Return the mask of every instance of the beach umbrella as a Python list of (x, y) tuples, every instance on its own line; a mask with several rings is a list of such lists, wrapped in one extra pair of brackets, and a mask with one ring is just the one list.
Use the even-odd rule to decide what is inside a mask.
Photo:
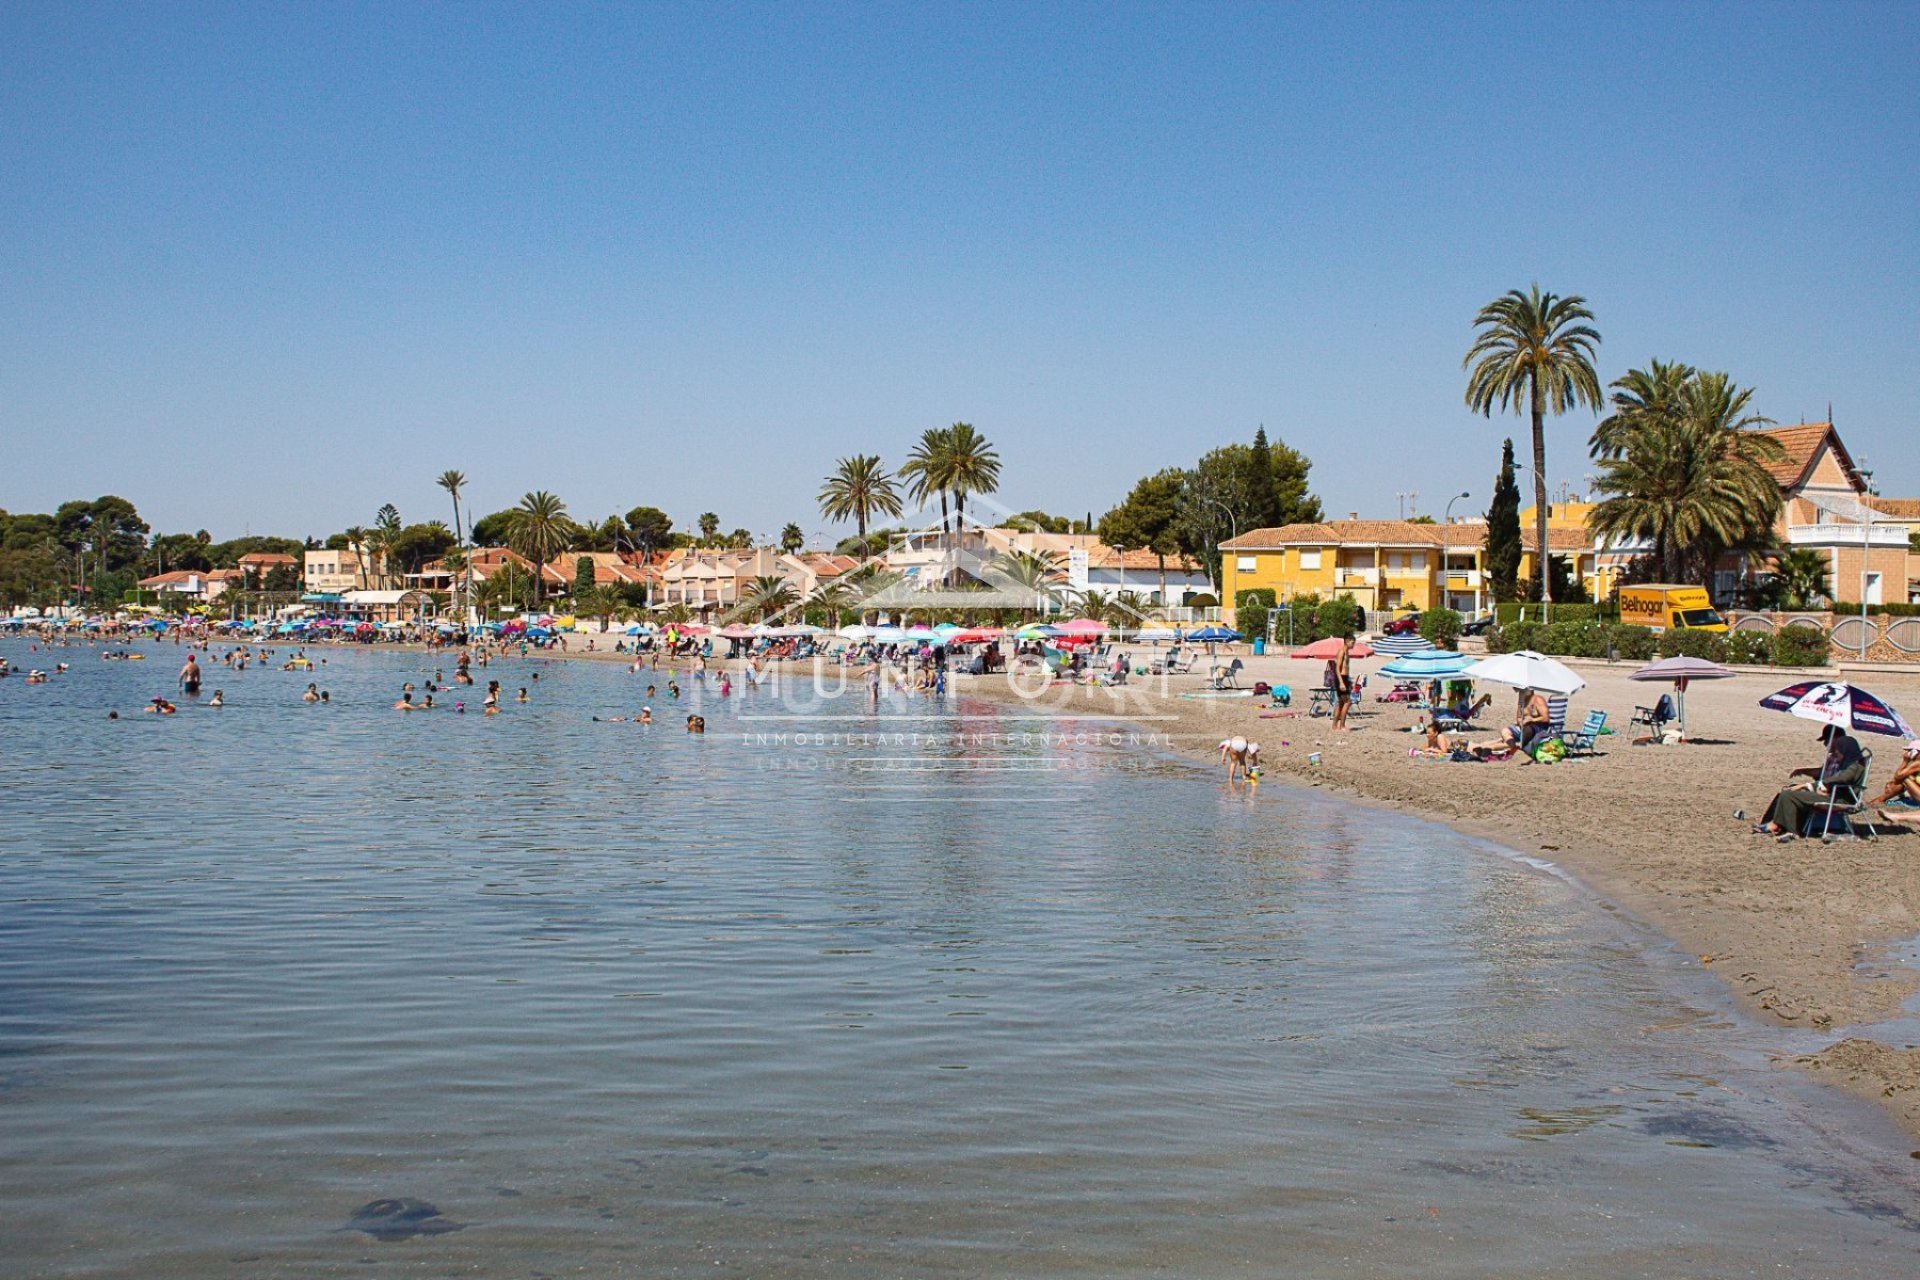
[(945, 638), (941, 633), (930, 627), (924, 626), (915, 626), (904, 629), (904, 637), (908, 642), (945, 645)]
[(907, 638), (907, 631), (901, 627), (890, 625), (877, 625), (870, 629), (868, 638), (877, 643), (886, 644), (903, 643)]
[(823, 629), (812, 624), (799, 623), (784, 626), (769, 628), (765, 634), (778, 638), (808, 637), (822, 634)]
[(1436, 648), (1431, 642), (1416, 634), (1403, 634), (1401, 635), (1383, 635), (1372, 642), (1372, 650), (1376, 653), (1393, 655), (1397, 656), (1415, 653)]
[(1240, 632), (1217, 625), (1210, 625), (1187, 633), (1186, 639), (1190, 642), (1210, 645), (1239, 642), (1244, 638)]
[(1523, 650), (1489, 657), (1473, 664), (1461, 674), (1466, 678), (1566, 696), (1570, 696), (1586, 687), (1586, 682), (1564, 664), (1535, 651)]
[(1452, 651), (1432, 649), (1421, 652), (1397, 657), (1379, 669), (1379, 676), (1395, 680), (1424, 681), (1461, 679), (1475, 662), (1474, 658)]
[(752, 638), (759, 634), (758, 628), (736, 623), (722, 627), (717, 633), (720, 637), (731, 640)]
[(1024, 640), (1037, 639), (1045, 640), (1059, 638), (1063, 633), (1059, 628), (1049, 624), (1041, 623), (1029, 623), (1020, 627), (1015, 633), (1016, 638)]
[(1680, 735), (1684, 740), (1685, 728), (1685, 696), (1689, 681), (1733, 678), (1736, 673), (1720, 665), (1704, 659), (1677, 655), (1654, 662), (1631, 673), (1628, 678), (1635, 681), (1673, 684), (1676, 693), (1677, 703), (1676, 727)]
[(1058, 630), (1065, 635), (1074, 636), (1096, 636), (1104, 634), (1107, 629), (1105, 624), (1097, 620), (1086, 618), (1073, 618), (1058, 625)]
[(998, 640), (1004, 633), (1002, 629), (994, 627), (964, 628), (947, 634), (948, 644), (986, 643)]
[[(1292, 651), (1291, 657), (1297, 659), (1307, 659), (1330, 660), (1337, 656), (1340, 645), (1340, 637), (1327, 637)], [(1352, 658), (1366, 658), (1375, 655), (1376, 649), (1363, 642), (1354, 642), (1349, 652)], [(1197, 633), (1189, 639), (1197, 638)]]
[(872, 637), (872, 629), (862, 624), (852, 624), (838, 629), (835, 634), (840, 638), (856, 642), (866, 641)]
[(1850, 684), (1835, 682), (1802, 681), (1762, 698), (1759, 705), (1766, 709), (1786, 712), (1797, 717), (1846, 729), (1911, 739), (1916, 735), (1896, 710), (1877, 696)]

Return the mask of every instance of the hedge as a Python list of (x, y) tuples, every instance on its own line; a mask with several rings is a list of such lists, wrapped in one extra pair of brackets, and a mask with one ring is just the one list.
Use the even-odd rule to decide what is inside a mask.
[(1788, 625), (1778, 629), (1772, 638), (1772, 660), (1776, 666), (1825, 666), (1831, 661), (1831, 647), (1828, 633), (1815, 627), (1796, 625)]
[[(1582, 622), (1597, 620), (1612, 621), (1618, 618), (1617, 605), (1610, 603), (1569, 602), (1553, 604), (1550, 608), (1551, 623)], [(1521, 620), (1521, 612), (1526, 610), (1526, 621), (1538, 622), (1542, 606), (1537, 603), (1513, 602), (1498, 602), (1494, 607), (1496, 622), (1502, 626)]]
[[(1920, 616), (1920, 604), (1901, 602), (1891, 602), (1882, 604), (1868, 604), (1867, 609), (1868, 616)], [(1859, 603), (1836, 602), (1830, 605), (1829, 609), (1837, 618), (1849, 616), (1858, 617), (1862, 611)]]
[(1756, 631), (1731, 631), (1725, 635), (1725, 661), (1737, 664), (1767, 665), (1773, 662), (1773, 638), (1770, 634)]
[(1728, 646), (1724, 633), (1700, 629), (1676, 628), (1667, 631), (1658, 638), (1658, 651), (1665, 657), (1686, 656), (1719, 663), (1727, 660)]
[(1249, 639), (1263, 638), (1267, 635), (1270, 612), (1274, 608), (1276, 597), (1273, 589), (1255, 588), (1238, 591), (1235, 596), (1235, 628)]

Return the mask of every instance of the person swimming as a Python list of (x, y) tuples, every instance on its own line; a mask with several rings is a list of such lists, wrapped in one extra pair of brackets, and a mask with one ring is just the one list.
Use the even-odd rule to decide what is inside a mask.
[(653, 719), (650, 706), (643, 708), (638, 719), (638, 723), (645, 724), (653, 724)]
[(525, 703), (529, 702), (529, 695), (526, 687), (522, 687), (518, 690), (516, 701), (520, 703)]
[(224, 695), (222, 689), (216, 689), (212, 697), (208, 703), (209, 707), (224, 707)]
[(413, 703), (413, 693), (409, 692), (403, 692), (400, 700), (393, 704), (393, 709), (408, 712), (425, 709)]
[(687, 717), (686, 726), (686, 731), (691, 734), (705, 734), (706, 724), (704, 717), (697, 714), (691, 714)]

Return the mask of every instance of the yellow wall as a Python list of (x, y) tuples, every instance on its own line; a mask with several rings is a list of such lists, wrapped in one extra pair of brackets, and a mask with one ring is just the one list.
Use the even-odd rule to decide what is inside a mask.
[[(1288, 547), (1281, 549), (1238, 551), (1227, 549), (1222, 551), (1223, 606), (1231, 609), (1239, 591), (1254, 589), (1271, 589), (1280, 600), (1310, 593), (1330, 595), (1334, 588), (1335, 548), (1313, 548)], [(1321, 567), (1307, 570), (1301, 564), (1303, 551), (1320, 551)], [(1238, 563), (1241, 557), (1251, 557), (1255, 564), (1249, 572), (1241, 570)]]

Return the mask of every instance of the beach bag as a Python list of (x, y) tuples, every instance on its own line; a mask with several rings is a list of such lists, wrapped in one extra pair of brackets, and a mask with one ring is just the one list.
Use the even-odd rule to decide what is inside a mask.
[(1257, 696), (1268, 696), (1271, 692), (1271, 687), (1267, 682), (1261, 681), (1254, 684), (1252, 692)]
[(1534, 757), (1538, 763), (1553, 763), (1563, 761), (1566, 756), (1566, 750), (1564, 742), (1559, 738), (1550, 738), (1535, 748)]

